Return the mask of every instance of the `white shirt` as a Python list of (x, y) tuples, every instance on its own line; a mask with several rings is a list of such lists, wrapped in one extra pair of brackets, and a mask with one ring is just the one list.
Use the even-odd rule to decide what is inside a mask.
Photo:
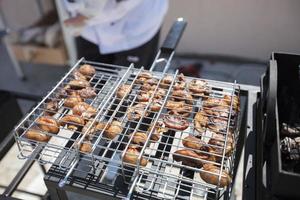
[(115, 0), (77, 0), (71, 3), (67, 0), (65, 0), (66, 9), (74, 16), (79, 13), (89, 18), (86, 23), (81, 32), (82, 37), (91, 42), (98, 45), (101, 54), (105, 54), (118, 52), (132, 49), (144, 44), (154, 37), (162, 24), (163, 20), (168, 8), (168, 0), (123, 0), (118, 2)]

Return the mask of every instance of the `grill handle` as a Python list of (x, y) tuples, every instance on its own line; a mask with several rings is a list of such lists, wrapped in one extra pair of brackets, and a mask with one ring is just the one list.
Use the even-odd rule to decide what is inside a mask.
[(164, 41), (162, 47), (161, 45), (161, 50), (163, 53), (167, 53), (171, 54), (176, 48), (186, 27), (187, 23), (183, 18), (178, 18), (173, 24), (166, 37)]
[(176, 48), (179, 42), (187, 24), (187, 22), (182, 18), (177, 18), (177, 19), (173, 24), (166, 37), (159, 51), (156, 56), (154, 61), (150, 69), (150, 71), (154, 71), (155, 68), (156, 70), (157, 71), (162, 71), (164, 74), (168, 69)]

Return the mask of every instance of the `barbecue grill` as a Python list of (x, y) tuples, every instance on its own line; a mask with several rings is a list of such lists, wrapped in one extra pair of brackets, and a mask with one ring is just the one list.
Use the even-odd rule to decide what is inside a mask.
[[(254, 140), (251, 136), (255, 114), (253, 108), (256, 104), (258, 88), (239, 84), (185, 77), (187, 84), (193, 80), (205, 81), (207, 92), (193, 96), (190, 103), (191, 109), (186, 116), (179, 118), (188, 122), (188, 128), (181, 130), (166, 126), (165, 119), (173, 115), (166, 106), (167, 102), (175, 98), (187, 101), (185, 97), (175, 97), (173, 93), (178, 82), (178, 70), (171, 74), (168, 70), (177, 44), (186, 26), (186, 22), (182, 19), (178, 19), (172, 27), (166, 39), (158, 53), (150, 69), (136, 68), (133, 64), (129, 66), (120, 66), (88, 61), (83, 58), (78, 61), (70, 70), (31, 112), (15, 127), (14, 134), (19, 150), (19, 158), (35, 160), (42, 165), (52, 164), (45, 177), (45, 182), (53, 199), (66, 199), (66, 190), (89, 195), (97, 198), (158, 199), (230, 199), (235, 179), (242, 179), (252, 173), (249, 167), (249, 158), (253, 156), (251, 152), (244, 159), (246, 164), (241, 163), (244, 175), (237, 178), (237, 170), (243, 147), (246, 153)], [(84, 64), (92, 65), (97, 72), (88, 80), (90, 85), (96, 91), (97, 97), (84, 101), (97, 109), (96, 116), (88, 120), (89, 124), (83, 132), (75, 122), (76, 129), (69, 130), (68, 125), (60, 126), (59, 133), (41, 132), (52, 139), (46, 142), (30, 139), (25, 135), (28, 131), (36, 126), (38, 118), (52, 111), (47, 109), (47, 103), (51, 101), (58, 102), (58, 109), (52, 117), (59, 121), (64, 117), (71, 114), (71, 109), (65, 106), (65, 101), (70, 95), (66, 94), (64, 98), (60, 98), (61, 92), (74, 77), (74, 72)], [(216, 166), (219, 170), (214, 172), (179, 161), (173, 158), (178, 156), (176, 151), (181, 149), (192, 150), (184, 146), (183, 142), (187, 136), (198, 136), (205, 143), (205, 147), (217, 149), (219, 153), (201, 150), (198, 152), (215, 159), (192, 158), (187, 156), (181, 156), (181, 158)], [(154, 85), (154, 91), (149, 98), (142, 111), (139, 118), (134, 120), (128, 117), (131, 108), (137, 104), (142, 85), (137, 81), (142, 73), (150, 73), (157, 81)], [(219, 133), (224, 138), (221, 146), (209, 143), (214, 137), (211, 129), (206, 128), (200, 132), (195, 126), (195, 115), (206, 108), (221, 115), (206, 114), (209, 119), (209, 126), (213, 127), (223, 125), (223, 129)], [(131, 146), (136, 132), (146, 133), (147, 137), (145, 142), (139, 146), (136, 162), (130, 163), (124, 161), (124, 157)], [(172, 77), (171, 82), (165, 89), (165, 93), (159, 103), (159, 109), (154, 111), (151, 108), (156, 93), (163, 83), (163, 79), (167, 76)], [(207, 108), (204, 102), (209, 99), (217, 101), (226, 97), (228, 98), (227, 111), (211, 108)], [(122, 131), (114, 139), (106, 138), (105, 131), (114, 120), (120, 122)], [(157, 142), (151, 138), (158, 122), (165, 128), (169, 129), (160, 136)], [(119, 98), (116, 94), (120, 86), (125, 84), (130, 85), (131, 89), (129, 93)], [(90, 132), (97, 122), (105, 122), (105, 127), (91, 136)], [(202, 179), (201, 173), (215, 177), (217, 182), (213, 184)], [(232, 181), (227, 185), (222, 185), (221, 180), (225, 177), (224, 173), (228, 175)], [(240, 99), (239, 110), (234, 109), (234, 98)], [(85, 144), (91, 147), (90, 152), (84, 152), (80, 147)], [(227, 145), (232, 142), (232, 153), (227, 153)], [(247, 192), (251, 193), (254, 187), (248, 187)], [(224, 124), (219, 124), (219, 118)], [(141, 164), (145, 160), (145, 165)]]
[[(185, 21), (179, 19), (173, 26), (164, 44), (149, 71), (142, 68), (138, 69), (131, 65), (127, 67), (90, 62), (83, 59), (79, 60), (57, 85), (21, 122), (15, 129), (15, 136), (20, 152), (19, 157), (24, 158), (35, 159), (41, 164), (49, 163), (66, 172), (64, 178), (58, 183), (61, 188), (69, 183), (70, 175), (81, 172), (95, 178), (97, 182), (113, 192), (102, 191), (102, 193), (123, 198), (129, 198), (137, 195), (141, 198), (164, 198), (168, 199), (177, 198), (196, 198), (217, 199), (226, 194), (229, 198), (231, 187), (220, 187), (220, 182), (225, 171), (232, 175), (234, 167), (235, 152), (229, 157), (226, 152), (230, 129), (234, 131), (233, 146), (238, 142), (240, 118), (239, 113), (233, 114), (233, 96), (239, 97), (239, 86), (235, 83), (220, 83), (216, 81), (208, 81), (209, 94), (197, 95), (192, 101), (192, 110), (185, 120), (189, 122), (189, 127), (182, 131), (170, 128), (157, 142), (151, 141), (151, 134), (154, 130), (158, 121), (170, 116), (165, 106), (167, 101), (174, 98), (172, 92), (177, 81), (178, 71), (172, 74), (166, 72), (170, 64), (176, 46), (186, 25)], [(46, 105), (48, 101), (59, 101), (59, 109), (54, 116), (58, 121), (70, 113), (70, 109), (64, 106), (65, 99), (58, 99), (59, 92), (65, 88), (70, 80), (74, 79), (72, 73), (84, 64), (90, 64), (95, 67), (96, 73), (90, 80), (90, 84), (95, 90), (98, 96), (87, 102), (97, 109), (97, 113), (87, 128), (85, 132), (71, 131), (65, 126), (60, 128), (59, 134), (44, 133), (52, 138), (47, 142), (41, 142), (25, 137), (28, 130), (34, 127), (38, 118), (47, 112)], [(206, 145), (221, 149), (221, 155), (215, 155), (219, 161), (200, 160), (200, 162), (211, 163), (220, 168), (219, 173), (206, 171), (198, 168), (185, 165), (180, 162), (175, 162), (172, 156), (176, 156), (176, 150), (183, 148), (182, 140), (189, 135), (199, 135), (194, 127), (194, 117), (196, 112), (203, 109), (202, 100), (206, 98), (224, 98), (224, 94), (230, 98), (230, 102), (227, 117), (208, 116), (212, 118), (225, 118), (227, 127), (223, 130), (224, 146)], [(154, 99), (154, 95), (162, 83), (162, 79), (167, 76), (173, 77), (171, 83), (167, 88), (161, 102), (160, 109), (154, 112), (150, 109), (151, 103), (146, 104), (139, 119), (133, 120), (128, 118), (128, 109), (138, 103), (137, 99), (141, 86), (137, 81), (140, 73), (151, 72), (158, 81), (149, 102)], [(138, 132), (149, 132), (145, 145), (141, 146), (137, 161), (133, 164), (124, 163), (123, 159), (133, 140), (133, 133)], [(89, 141), (92, 147), (91, 152), (82, 152), (79, 147), (86, 143), (85, 138), (96, 121), (106, 121), (104, 129), (93, 136)], [(111, 140), (103, 135), (104, 131), (113, 120), (118, 120), (121, 124), (123, 131), (115, 139)], [(212, 185), (201, 180), (199, 173), (206, 172), (218, 177), (218, 185)], [(118, 88), (123, 84), (130, 85), (131, 92), (119, 99), (116, 94)], [(207, 131), (202, 136), (203, 140), (209, 140), (213, 136)], [(125, 192), (114, 190), (117, 185), (127, 188)], [(160, 72), (154, 71), (158, 66), (164, 64), (164, 70)], [(149, 163), (144, 168), (140, 163), (142, 159)], [(209, 155), (215, 153), (204, 152)], [(192, 78), (187, 78), (188, 83)]]

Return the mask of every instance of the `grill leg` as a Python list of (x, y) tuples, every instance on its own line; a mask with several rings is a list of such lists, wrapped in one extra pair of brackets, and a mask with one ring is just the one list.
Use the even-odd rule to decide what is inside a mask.
[(45, 183), (45, 184), (49, 193), (50, 197), (51, 200), (68, 200), (68, 198), (66, 193), (67, 192), (57, 187), (58, 185), (55, 183), (45, 180), (44, 179)]

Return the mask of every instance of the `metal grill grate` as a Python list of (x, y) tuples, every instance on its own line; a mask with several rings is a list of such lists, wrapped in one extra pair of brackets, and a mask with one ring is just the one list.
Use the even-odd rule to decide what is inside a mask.
[[(67, 171), (65, 179), (61, 181), (61, 187), (65, 184), (72, 173), (84, 172), (97, 177), (98, 182), (109, 187), (114, 187), (117, 182), (123, 182), (128, 188), (128, 197), (138, 194), (154, 198), (204, 199), (219, 198), (231, 189), (230, 185), (224, 187), (220, 186), (225, 171), (231, 177), (233, 168), (236, 142), (238, 138), (239, 112), (234, 109), (234, 99), (239, 97), (239, 86), (235, 84), (206, 80), (209, 92), (194, 96), (190, 99), (173, 95), (175, 90), (179, 83), (177, 70), (174, 74), (152, 72), (141, 69), (137, 69), (132, 66), (126, 67), (89, 62), (81, 59), (64, 77), (50, 93), (21, 122), (15, 129), (15, 136), (20, 152), (20, 157), (34, 159), (42, 164), (49, 163)], [(60, 91), (66, 87), (70, 81), (74, 79), (73, 73), (81, 64), (90, 64), (95, 67), (96, 73), (89, 81), (90, 86), (94, 88), (97, 94), (95, 98), (84, 101), (98, 110), (93, 118), (85, 119), (86, 131), (76, 130), (71, 130), (65, 126), (60, 126), (59, 133), (53, 134), (46, 132), (41, 132), (52, 138), (47, 142), (40, 142), (26, 138), (26, 132), (36, 125), (36, 120), (50, 110), (45, 109), (49, 100), (58, 102), (58, 109), (53, 117), (59, 121), (65, 116), (71, 114), (71, 109), (63, 105), (68, 95), (64, 98), (58, 98)], [(174, 116), (165, 105), (174, 98), (185, 102), (189, 109), (184, 117), (179, 118), (188, 122), (188, 128), (181, 131), (169, 127), (165, 133), (161, 134), (157, 141), (152, 138), (153, 133), (156, 129), (155, 124), (160, 123), (165, 126), (161, 121), (169, 116)], [(152, 86), (153, 93), (148, 96), (148, 100), (139, 114), (139, 118), (135, 120), (128, 118), (130, 109), (140, 102), (138, 96), (141, 92), (142, 84), (137, 81), (138, 77), (145, 72), (152, 74), (156, 81)], [(208, 157), (214, 157), (214, 160), (181, 156), (181, 158), (191, 159), (195, 162), (206, 164), (212, 164), (220, 169), (217, 174), (196, 166), (190, 166), (185, 163), (175, 161), (173, 157), (179, 156), (174, 152), (180, 149), (195, 151)], [(145, 133), (144, 143), (134, 144), (138, 151), (135, 161), (130, 164), (123, 159), (132, 147), (136, 132)], [(188, 136), (198, 136), (203, 143), (204, 147), (218, 152), (211, 152), (201, 149), (197, 150), (183, 146), (183, 140)], [(201, 133), (195, 129), (195, 115), (201, 110), (209, 120)], [(219, 110), (215, 107), (207, 107), (203, 102), (210, 100), (224, 99), (225, 95), (229, 99), (225, 110)], [(119, 122), (117, 126), (122, 130), (112, 139), (106, 135), (106, 131), (115, 120)], [(221, 129), (218, 134), (224, 139), (220, 141), (214, 137), (210, 127), (218, 126), (218, 119), (225, 128)], [(199, 173), (206, 173), (214, 176), (217, 180), (217, 184), (210, 184), (202, 180)], [(125, 84), (129, 85), (131, 92), (119, 98), (116, 94), (118, 88)], [(160, 89), (164, 91), (160, 99), (158, 108), (154, 111), (152, 103)], [(103, 122), (104, 126), (93, 134), (89, 133), (99, 122)], [(168, 85), (163, 85), (163, 79), (166, 75), (172, 78)], [(232, 142), (232, 153), (227, 154), (227, 144)], [(80, 148), (84, 145), (91, 147), (91, 151), (85, 152)], [(222, 146), (208, 143), (213, 137)], [(211, 114), (204, 113), (204, 109), (212, 111)], [(191, 82), (192, 78), (187, 77), (185, 82)], [(141, 161), (146, 162), (145, 166)], [(183, 87), (187, 91), (187, 86)]]

